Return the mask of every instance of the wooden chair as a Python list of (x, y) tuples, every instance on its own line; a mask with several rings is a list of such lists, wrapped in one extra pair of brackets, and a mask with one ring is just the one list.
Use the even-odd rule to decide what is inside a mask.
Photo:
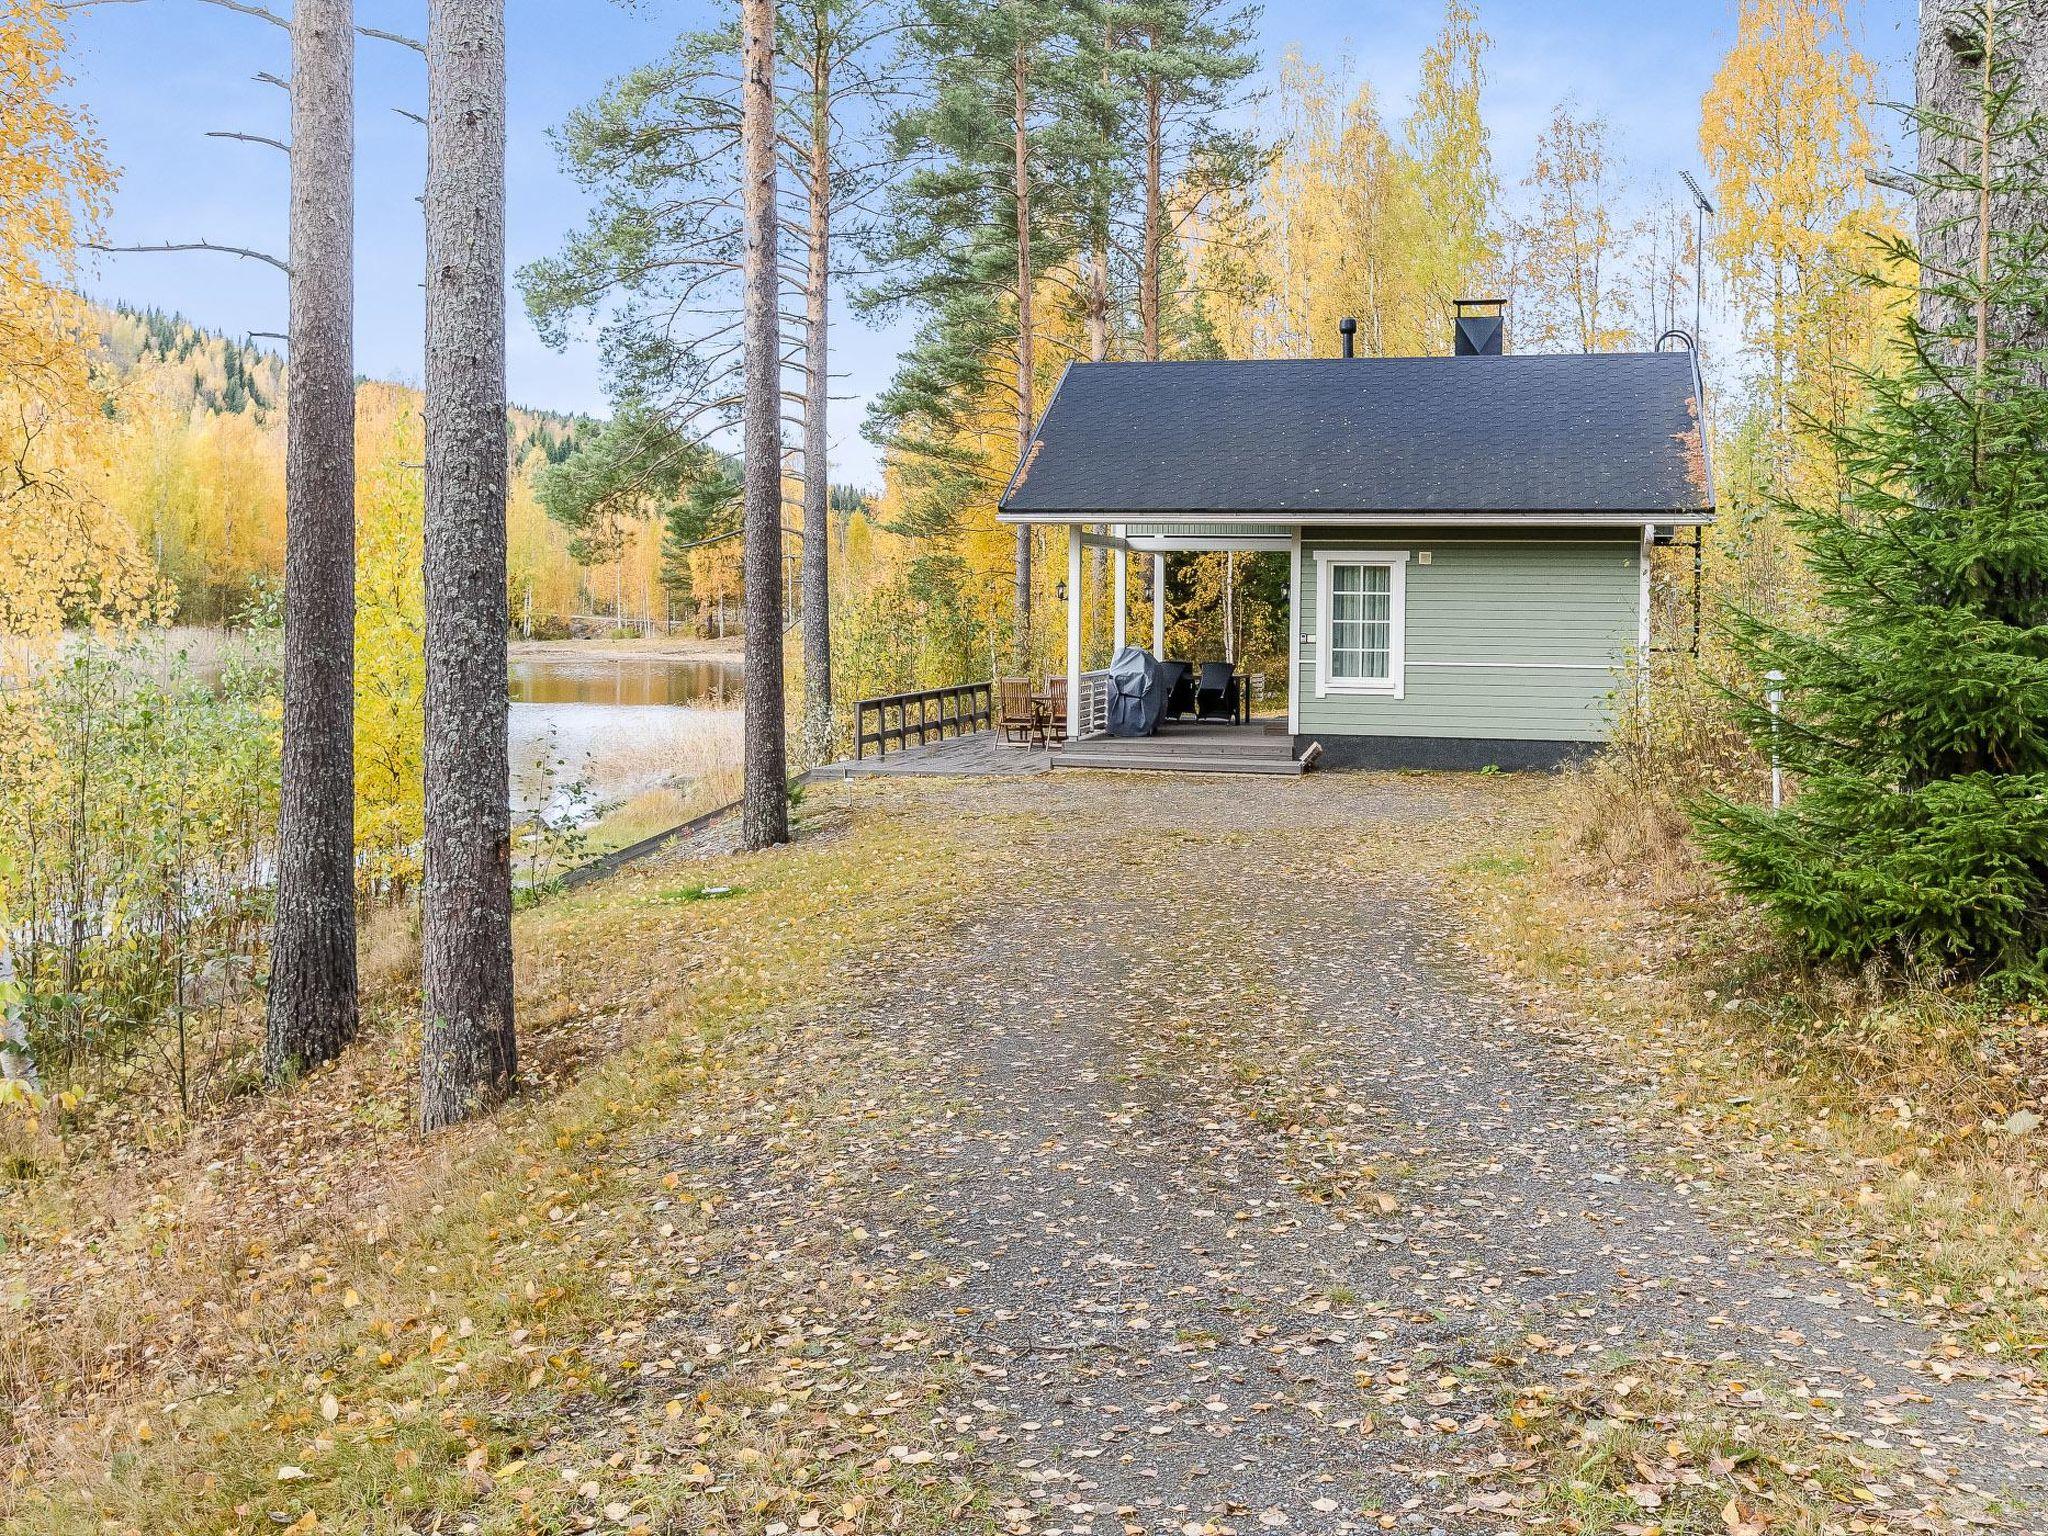
[(1047, 686), (1046, 701), (1048, 705), (1046, 723), (1046, 733), (1053, 741), (1064, 740), (1067, 734), (1068, 706), (1067, 679), (1063, 676), (1049, 676)]
[(1028, 677), (1003, 677), (998, 680), (1000, 703), (1000, 727), (1007, 742), (1042, 745), (1045, 741), (1042, 706), (1033, 698)]

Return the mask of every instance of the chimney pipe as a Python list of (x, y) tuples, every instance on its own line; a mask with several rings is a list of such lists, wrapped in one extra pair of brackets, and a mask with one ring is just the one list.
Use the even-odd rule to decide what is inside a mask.
[(1358, 327), (1355, 318), (1347, 316), (1340, 319), (1339, 328), (1342, 340), (1342, 358), (1351, 359), (1355, 357), (1355, 335)]

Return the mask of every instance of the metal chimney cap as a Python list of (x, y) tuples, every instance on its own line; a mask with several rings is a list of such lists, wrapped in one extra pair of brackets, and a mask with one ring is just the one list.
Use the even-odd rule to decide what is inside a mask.
[(1498, 356), (1504, 352), (1505, 313), (1506, 301), (1498, 298), (1461, 298), (1454, 301), (1453, 354), (1460, 356)]

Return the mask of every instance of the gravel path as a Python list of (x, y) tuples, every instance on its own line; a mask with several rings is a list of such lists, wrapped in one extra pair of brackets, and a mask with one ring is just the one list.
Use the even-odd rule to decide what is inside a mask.
[[(919, 1081), (928, 1109), (841, 1170), (829, 1199), (834, 1224), (916, 1218), (915, 1257), (944, 1272), (911, 1300), (963, 1361), (953, 1427), (1008, 1496), (997, 1515), (1009, 1530), (1088, 1533), (1513, 1529), (1526, 1509), (1528, 1467), (1498, 1430), (1515, 1385), (1706, 1370), (1737, 1409), (1746, 1401), (1869, 1465), (1862, 1530), (2042, 1529), (2019, 1509), (2048, 1490), (2048, 1409), (2027, 1383), (1919, 1326), (1819, 1262), (1788, 1256), (1782, 1234), (1749, 1232), (1708, 1187), (1678, 1185), (1631, 1128), (1646, 1086), (1533, 1025), (1457, 944), (1428, 894), (1430, 863), (1457, 854), (1487, 818), (1514, 815), (1518, 791), (1486, 781), (1326, 775), (1299, 782), (1056, 776), (1052, 780), (862, 787), (853, 797), (893, 807), (907, 825), (961, 820), (1008, 847), (1008, 868), (909, 979), (888, 984), (848, 1026)], [(814, 1193), (783, 1182), (758, 1190), (760, 1219), (791, 1226)]]

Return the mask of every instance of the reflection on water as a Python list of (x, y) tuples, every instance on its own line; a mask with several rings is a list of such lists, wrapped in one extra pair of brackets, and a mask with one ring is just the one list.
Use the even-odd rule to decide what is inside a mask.
[(510, 698), (514, 704), (640, 706), (735, 705), (740, 702), (741, 670), (737, 664), (716, 660), (673, 660), (572, 656), (513, 659), (509, 664)]
[[(741, 669), (733, 663), (573, 656), (512, 659), (510, 665), (509, 741), (515, 814), (565, 809), (567, 785), (580, 782), (596, 804), (616, 804), (658, 784), (684, 782), (738, 760)], [(557, 764), (551, 790), (540, 762), (551, 755)]]

